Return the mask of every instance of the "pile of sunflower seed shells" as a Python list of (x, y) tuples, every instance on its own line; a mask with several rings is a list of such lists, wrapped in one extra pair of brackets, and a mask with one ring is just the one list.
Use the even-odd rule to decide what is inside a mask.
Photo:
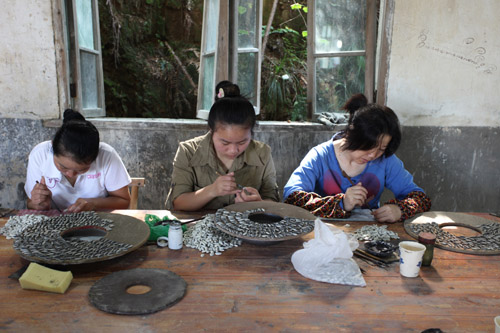
[(21, 216), (14, 216), (10, 217), (4, 227), (0, 228), (0, 234), (2, 234), (8, 239), (13, 239), (25, 229), (30, 226), (34, 224), (43, 222), (50, 218), (43, 215), (23, 215)]
[(291, 217), (284, 217), (280, 221), (272, 223), (266, 223), (256, 222), (249, 219), (249, 215), (254, 213), (265, 212), (261, 207), (260, 209), (249, 210), (242, 212), (229, 211), (225, 209), (219, 209), (216, 213), (216, 221), (217, 227), (222, 230), (234, 235), (246, 238), (272, 240), (277, 240), (291, 238), (309, 233), (314, 230), (314, 220), (309, 220)]
[(75, 263), (86, 260), (103, 258), (115, 255), (132, 247), (132, 245), (120, 243), (103, 237), (95, 240), (87, 241), (74, 238), (65, 239), (61, 235), (66, 231), (75, 228), (87, 226), (94, 227), (110, 231), (113, 227), (113, 221), (106, 219), (102, 219), (94, 212), (79, 212), (81, 213), (69, 214), (55, 217), (45, 218), (40, 222), (32, 224), (23, 229), (14, 239), (14, 249), (24, 255), (33, 258), (37, 258), (49, 263)]
[(387, 230), (387, 225), (377, 226), (379, 225), (366, 225), (356, 230), (354, 234), (357, 240), (364, 241), (370, 240), (371, 241), (390, 241), (390, 239), (399, 239), (399, 235), (393, 231)]
[(459, 250), (488, 251), (496, 251), (500, 250), (500, 223), (491, 223), (483, 224), (477, 227), (482, 231), (482, 234), (477, 236), (456, 236), (440, 228), (438, 223), (434, 222), (429, 223), (424, 223), (420, 224), (416, 223), (410, 225), (410, 229), (417, 235), (421, 232), (429, 232), (436, 235), (436, 244)]
[(232, 236), (219, 230), (215, 224), (215, 214), (209, 214), (202, 220), (197, 222), (194, 226), (190, 226), (184, 234), (184, 246), (196, 249), (202, 252), (201, 256), (203, 257), (205, 253), (211, 256), (216, 255), (221, 255), (223, 251), (241, 245), (242, 241), (238, 238)]

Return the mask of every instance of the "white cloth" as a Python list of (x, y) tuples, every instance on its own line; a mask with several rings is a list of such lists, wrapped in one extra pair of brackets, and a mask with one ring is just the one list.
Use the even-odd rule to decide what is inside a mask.
[(99, 152), (97, 158), (91, 165), (88, 171), (83, 174), (79, 175), (73, 187), (69, 182), (57, 168), (54, 163), (52, 145), (51, 141), (45, 141), (34, 147), (29, 156), (25, 189), (27, 195), (31, 200), (31, 192), (37, 181), (41, 181), (42, 176), (44, 176), (48, 188), (52, 193), (52, 197), (58, 208), (65, 209), (74, 203), (79, 198), (102, 198), (108, 196), (108, 192), (117, 190), (130, 184), (131, 179), (121, 159), (115, 150), (108, 144), (101, 142), (99, 146)]

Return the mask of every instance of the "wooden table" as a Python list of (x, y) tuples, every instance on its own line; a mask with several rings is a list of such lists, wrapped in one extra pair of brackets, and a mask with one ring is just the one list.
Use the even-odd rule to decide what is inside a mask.
[[(292, 254), (301, 247), (304, 241), (311, 238), (312, 233), (305, 237), (268, 246), (261, 246), (245, 243), (240, 247), (228, 250), (220, 256), (200, 256), (200, 252), (190, 248), (174, 251), (148, 244), (127, 255), (109, 261), (71, 267), (75, 279), (64, 295), (20, 289), (19, 282), (7, 277), (28, 263), (12, 249), (12, 241), (0, 235), (0, 328), (7, 331), (20, 332), (31, 330), (61, 332), (139, 332), (254, 331), (387, 332), (420, 332), (429, 328), (439, 328), (446, 332), (494, 332), (493, 318), (500, 313), (500, 256), (475, 256), (435, 249), (433, 266), (422, 268), (419, 278), (402, 278), (397, 262), (386, 269), (372, 266), (356, 258), (361, 268), (366, 271), (364, 275), (367, 285), (363, 288), (317, 282), (303, 277), (294, 270), (290, 260)], [(183, 277), (188, 285), (186, 296), (173, 307), (150, 315), (138, 316), (113, 315), (94, 308), (88, 301), (88, 289), (99, 279), (112, 272), (139, 267), (167, 269)], [(167, 211), (114, 211), (143, 219), (147, 212), (163, 217)], [(368, 222), (350, 222), (350, 227), (345, 227), (345, 222), (334, 223), (346, 231), (353, 231)], [(402, 239), (410, 239), (400, 223), (388, 227), (397, 232)], [(197, 214), (175, 214), (180, 218), (193, 217)], [(483, 213), (486, 218), (496, 219)]]

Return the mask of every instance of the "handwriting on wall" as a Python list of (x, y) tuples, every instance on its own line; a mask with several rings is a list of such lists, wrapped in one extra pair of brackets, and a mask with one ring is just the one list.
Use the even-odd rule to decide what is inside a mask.
[(480, 46), (475, 37), (470, 37), (464, 38), (461, 47), (467, 51), (465, 54), (458, 51), (451, 51), (437, 45), (433, 45), (429, 40), (427, 36), (431, 33), (427, 30), (422, 30), (418, 37), (418, 42), (416, 46), (418, 48), (426, 49), (430, 51), (451, 57), (457, 61), (463, 62), (464, 64), (474, 66), (476, 70), (487, 75), (492, 74), (498, 70), (496, 64), (487, 62), (487, 50), (485, 46)]

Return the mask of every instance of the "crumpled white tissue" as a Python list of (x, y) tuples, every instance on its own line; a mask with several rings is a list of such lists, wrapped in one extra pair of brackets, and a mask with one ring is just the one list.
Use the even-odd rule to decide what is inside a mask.
[(305, 277), (318, 281), (332, 283), (359, 286), (366, 286), (366, 283), (357, 264), (352, 258), (353, 252), (359, 245), (354, 235), (348, 236), (341, 230), (333, 226), (328, 226), (319, 219), (315, 219), (314, 238), (304, 243), (304, 248), (295, 252), (292, 256), (291, 260), (295, 270)]

